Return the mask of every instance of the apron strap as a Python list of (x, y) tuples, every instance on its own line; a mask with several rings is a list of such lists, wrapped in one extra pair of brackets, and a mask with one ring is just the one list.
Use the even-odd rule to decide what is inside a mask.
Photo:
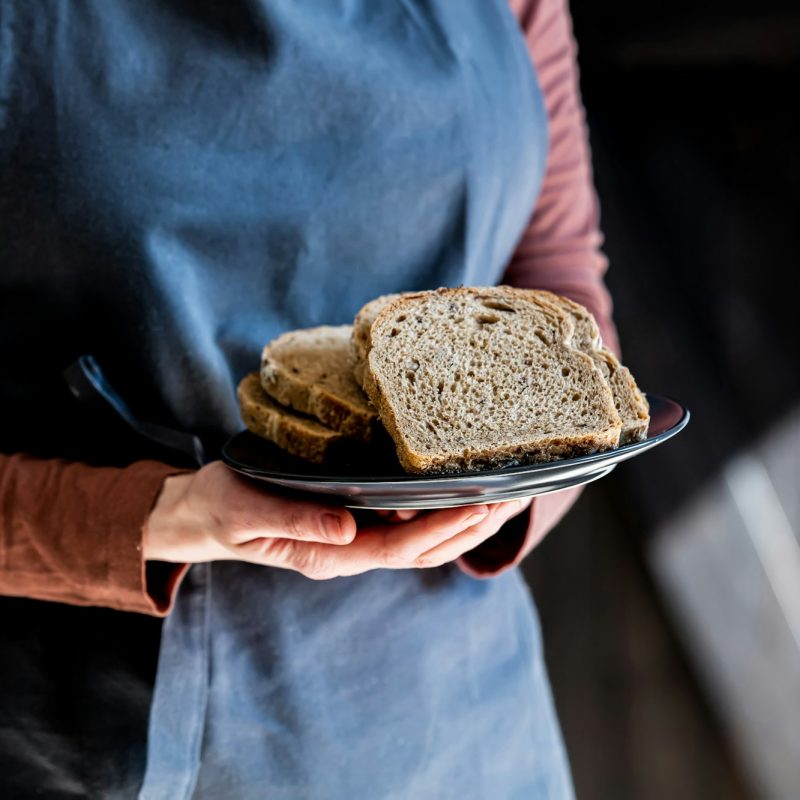
[(82, 402), (99, 407), (109, 407), (138, 434), (167, 448), (175, 450), (187, 456), (201, 467), (205, 462), (204, 446), (200, 438), (195, 435), (156, 424), (139, 420), (132, 412), (121, 396), (111, 385), (93, 356), (83, 355), (65, 369), (63, 375), (73, 396)]

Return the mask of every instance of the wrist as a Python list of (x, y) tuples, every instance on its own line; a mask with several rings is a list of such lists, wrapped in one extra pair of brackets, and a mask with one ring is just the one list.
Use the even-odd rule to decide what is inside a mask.
[(165, 479), (158, 496), (143, 528), (142, 550), (144, 559), (171, 562), (179, 562), (186, 561), (187, 550), (199, 545), (200, 535), (203, 531), (203, 526), (191, 518), (186, 500), (187, 493), (194, 478), (194, 473), (169, 476)]

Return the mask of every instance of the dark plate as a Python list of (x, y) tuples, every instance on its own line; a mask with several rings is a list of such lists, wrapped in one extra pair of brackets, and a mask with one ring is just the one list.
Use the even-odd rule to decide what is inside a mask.
[(540, 464), (509, 467), (485, 471), (434, 476), (410, 475), (403, 470), (391, 449), (385, 448), (367, 452), (357, 450), (335, 462), (319, 465), (291, 456), (273, 444), (246, 431), (233, 436), (224, 446), (222, 456), (226, 464), (237, 472), (290, 490), (327, 496), (347, 506), (377, 509), (434, 508), (502, 501), (552, 492), (593, 481), (609, 473), (618, 464), (663, 443), (683, 429), (689, 421), (689, 411), (672, 399), (648, 394), (651, 418), (647, 439), (610, 451)]

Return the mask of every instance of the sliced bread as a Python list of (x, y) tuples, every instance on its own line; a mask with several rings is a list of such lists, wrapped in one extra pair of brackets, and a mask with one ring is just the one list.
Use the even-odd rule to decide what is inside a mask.
[(242, 379), (237, 390), (242, 419), (251, 432), (272, 442), (292, 454), (316, 463), (322, 463), (330, 454), (336, 445), (347, 439), (344, 435), (325, 426), (314, 419), (297, 414), (277, 403), (264, 392), (258, 373), (253, 372)]
[(355, 317), (352, 328), (351, 344), (353, 359), (353, 371), (355, 379), (360, 387), (364, 385), (364, 373), (367, 355), (370, 348), (370, 330), (379, 313), (388, 305), (402, 296), (406, 296), (410, 293), (403, 294), (390, 294), (382, 295), (364, 305)]
[(575, 321), (575, 331), (573, 343), (582, 350), (591, 356), (604, 375), (612, 390), (616, 407), (622, 422), (620, 445), (641, 440), (646, 437), (649, 424), (649, 408), (646, 399), (638, 387), (629, 370), (620, 363), (614, 354), (603, 345), (599, 329), (593, 315), (583, 306), (567, 298), (544, 291), (536, 292), (544, 302), (549, 302), (571, 314)]
[(311, 327), (286, 333), (269, 343), (263, 350), (261, 365), (261, 384), (266, 393), (282, 404), (314, 417), (327, 427), (346, 435), (368, 442), (373, 436), (377, 413), (353, 376), (353, 355), (351, 349), (351, 325)]
[(591, 357), (572, 344), (576, 322), (571, 314), (537, 298), (535, 292), (505, 287), (444, 289), (404, 296), (389, 302), (377, 315), (369, 331), (364, 379), (365, 389), (395, 443), (400, 462), (409, 473), (467, 471), (534, 461), (546, 461), (613, 448), (618, 445), (621, 423), (609, 385)]

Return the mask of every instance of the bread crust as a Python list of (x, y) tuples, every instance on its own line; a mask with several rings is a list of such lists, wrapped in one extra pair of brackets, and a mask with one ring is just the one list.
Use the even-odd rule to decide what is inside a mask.
[(242, 419), (251, 432), (274, 443), (291, 454), (318, 463), (323, 463), (346, 437), (341, 433), (331, 429), (312, 419), (303, 418), (280, 406), (263, 391), (258, 373), (254, 372), (244, 377), (237, 387), (237, 393)]
[(381, 295), (363, 306), (359, 311), (354, 319), (351, 340), (351, 350), (354, 362), (353, 371), (356, 382), (363, 388), (365, 379), (366, 362), (371, 345), (371, 328), (379, 313), (393, 302), (403, 297), (408, 297), (419, 293), (397, 293)]

